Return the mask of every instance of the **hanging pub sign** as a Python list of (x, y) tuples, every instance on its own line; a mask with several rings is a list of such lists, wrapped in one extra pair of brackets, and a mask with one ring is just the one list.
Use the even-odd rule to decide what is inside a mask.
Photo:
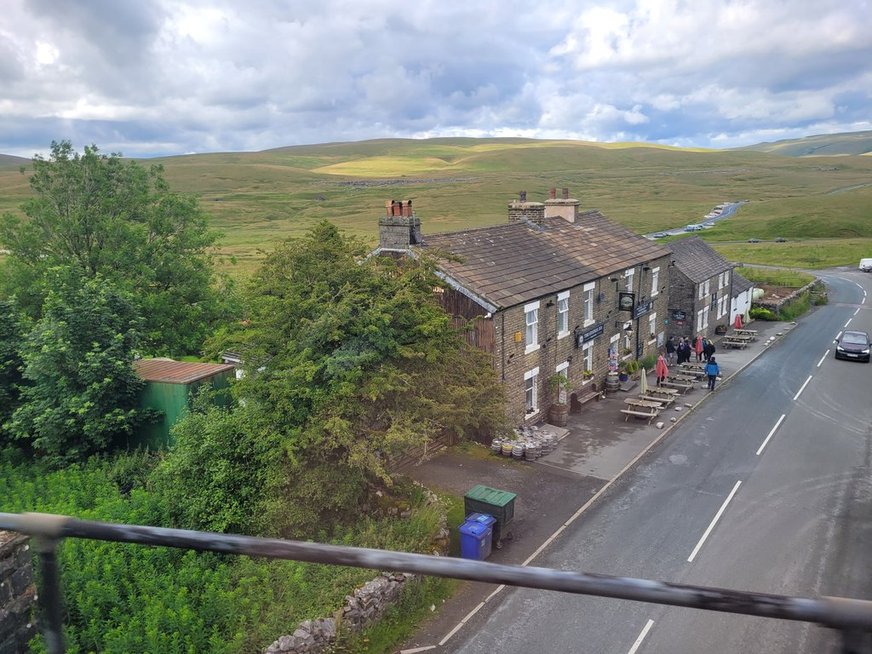
[(576, 347), (581, 347), (585, 343), (599, 336), (604, 333), (604, 323), (598, 323), (584, 330), (576, 330), (575, 334), (576, 336)]
[(637, 304), (633, 312), (633, 318), (638, 318), (650, 312), (653, 304), (652, 300), (648, 300), (648, 301)]
[(671, 315), (672, 315), (672, 319), (678, 321), (682, 321), (686, 320), (686, 312), (681, 310), (672, 310)]
[(635, 294), (632, 292), (619, 292), (619, 310), (623, 311), (632, 312), (634, 308), (635, 302)]

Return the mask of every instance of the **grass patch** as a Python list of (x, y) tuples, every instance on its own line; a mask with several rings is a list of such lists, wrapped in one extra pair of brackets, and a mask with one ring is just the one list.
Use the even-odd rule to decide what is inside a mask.
[(784, 243), (764, 242), (755, 244), (737, 243), (726, 244), (710, 241), (710, 245), (728, 260), (748, 264), (772, 265), (815, 270), (840, 266), (858, 267), (859, 259), (872, 255), (872, 238), (853, 238), (849, 239), (811, 239), (803, 241), (792, 241)]
[(764, 285), (777, 286), (791, 288), (800, 288), (814, 281), (815, 277), (809, 274), (791, 270), (748, 267), (743, 267), (738, 269), (741, 275), (758, 285)]

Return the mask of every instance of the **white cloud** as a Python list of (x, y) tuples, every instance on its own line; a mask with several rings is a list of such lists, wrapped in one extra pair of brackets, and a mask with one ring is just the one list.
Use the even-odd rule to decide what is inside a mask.
[(251, 0), (243, 5), (229, 0), (143, 0), (137, 3), (6, 0), (0, 22), (0, 152), (29, 154), (62, 137), (116, 148), (130, 154), (264, 148), (299, 143), (415, 135), (506, 135), (603, 140), (644, 140), (702, 146), (743, 143), (769, 132), (807, 134), (819, 126), (847, 130), (866, 123), (872, 101), (872, 15), (866, 0), (735, 0), (549, 0), (531, 5), (521, 0), (405, 3), (398, 0)]

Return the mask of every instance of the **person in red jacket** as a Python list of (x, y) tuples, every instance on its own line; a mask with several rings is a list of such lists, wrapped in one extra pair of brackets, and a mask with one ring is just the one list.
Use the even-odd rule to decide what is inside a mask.
[(664, 381), (668, 375), (668, 367), (666, 362), (662, 353), (658, 357), (655, 366), (655, 372), (657, 379), (657, 386), (661, 386), (663, 381)]
[(694, 347), (694, 350), (696, 354), (696, 361), (699, 362), (702, 360), (703, 347), (702, 340), (702, 336), (697, 336)]

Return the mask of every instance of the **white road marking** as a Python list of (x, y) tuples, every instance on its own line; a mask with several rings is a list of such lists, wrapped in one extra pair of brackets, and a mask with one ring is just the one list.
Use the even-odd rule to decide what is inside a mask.
[(810, 381), (811, 381), (812, 377), (810, 374), (807, 379), (793, 398), (793, 401), (796, 401), (799, 397)]
[(628, 654), (635, 654), (642, 643), (647, 634), (653, 625), (655, 621), (649, 619), (645, 625), (631, 648), (628, 652)]
[(852, 315), (856, 316), (859, 312), (860, 310), (859, 306), (855, 311), (856, 312)]
[(840, 331), (835, 338), (833, 342), (836, 343), (841, 337), (843, 332), (841, 331)]
[(816, 367), (820, 367), (829, 354), (829, 350), (826, 351), (826, 352), (818, 363)]
[(847, 328), (850, 324), (852, 319), (848, 319), (848, 320), (845, 324), (843, 329), (847, 329)]
[(778, 421), (771, 430), (759, 448), (756, 452), (756, 456), (760, 455), (772, 436), (778, 428), (786, 416), (785, 414), (782, 414)]
[(734, 496), (741, 484), (741, 480), (738, 480), (730, 493), (714, 517), (690, 555), (687, 560), (689, 562), (693, 562), (693, 561), (700, 550), (713, 529), (725, 510), (727, 506)]
[(436, 645), (431, 645), (409, 649), (401, 650), (399, 654), (416, 654), (420, 652), (428, 651), (436, 648)]

